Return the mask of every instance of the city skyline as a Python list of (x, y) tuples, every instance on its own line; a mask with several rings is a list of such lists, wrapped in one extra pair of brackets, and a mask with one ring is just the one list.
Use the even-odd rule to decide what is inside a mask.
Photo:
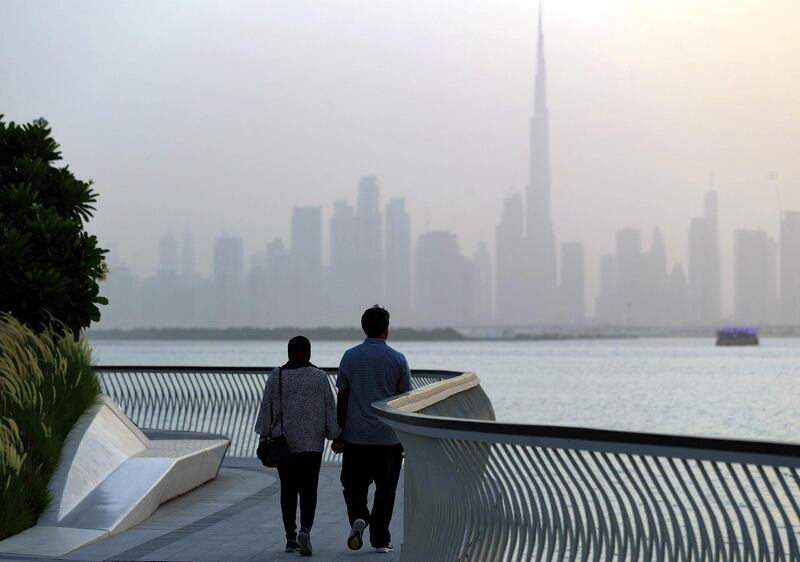
[[(208, 276), (198, 274), (194, 266), (195, 244), (190, 232), (184, 233), (181, 243), (168, 231), (159, 243), (159, 267), (154, 275), (139, 279), (122, 263), (113, 262), (104, 289), (112, 301), (99, 326), (103, 328), (164, 327), (274, 327), (294, 325), (309, 327), (349, 325), (359, 310), (378, 302), (390, 308), (398, 325), (433, 327), (557, 327), (577, 329), (594, 326), (683, 328), (719, 326), (723, 324), (800, 326), (800, 212), (785, 212), (779, 239), (762, 229), (737, 228), (734, 233), (734, 309), (726, 313), (721, 307), (722, 274), (717, 257), (721, 254), (717, 224), (719, 205), (716, 191), (705, 192), (703, 216), (688, 220), (690, 263), (667, 263), (667, 247), (661, 230), (654, 226), (649, 248), (640, 229), (628, 227), (617, 230), (615, 251), (601, 257), (597, 264), (587, 263), (581, 242), (561, 244), (556, 302), (557, 318), (512, 313), (515, 301), (519, 310), (531, 287), (520, 283), (508, 287), (497, 275), (497, 259), (484, 243), (466, 249), (455, 232), (432, 229), (413, 238), (403, 198), (381, 199), (379, 179), (371, 175), (360, 180), (352, 201), (339, 200), (329, 224), (323, 223), (321, 206), (294, 207), (290, 239), (274, 238), (248, 257), (243, 239), (222, 234), (214, 243), (214, 271)], [(500, 232), (512, 222), (517, 235), (522, 230), (523, 198), (515, 195), (497, 224)], [(598, 294), (586, 294), (586, 271), (596, 266), (602, 282)], [(371, 233), (381, 244), (358, 240), (358, 233)], [(588, 312), (588, 302), (595, 301), (594, 312)], [(321, 259), (328, 244), (329, 261)]]
[[(593, 292), (586, 282), (595, 265), (587, 262), (583, 240), (565, 241), (559, 247), (551, 212), (553, 195), (550, 167), (550, 129), (543, 17), (540, 5), (538, 14), (534, 95), (529, 122), (528, 151), (529, 177), (524, 200), (518, 192), (506, 197), (495, 227), (494, 257), (481, 239), (471, 252), (459, 243), (459, 232), (427, 228), (414, 236), (405, 198), (392, 196), (382, 208), (380, 179), (375, 176), (360, 177), (354, 202), (336, 199), (327, 229), (323, 223), (323, 205), (293, 206), (288, 246), (280, 236), (250, 256), (250, 269), (245, 268), (244, 240), (226, 234), (215, 241), (213, 271), (204, 301), (218, 301), (203, 314), (188, 316), (185, 301), (175, 325), (196, 324), (273, 326), (293, 323), (293, 313), (301, 326), (336, 325), (370, 303), (383, 303), (401, 314), (403, 325), (447, 326), (452, 325), (544, 326), (561, 325), (667, 326), (714, 325), (726, 319), (756, 324), (800, 322), (800, 253), (798, 213), (786, 212), (781, 223), (781, 245), (763, 229), (734, 229), (732, 315), (723, 308), (724, 284), (718, 196), (712, 175), (703, 199), (703, 215), (689, 221), (687, 262), (669, 258), (663, 230), (654, 225), (650, 250), (645, 249), (641, 229), (632, 226), (617, 229), (615, 252), (602, 255), (596, 268), (600, 286)], [(179, 257), (176, 237), (169, 232), (161, 238), (156, 283), (175, 284), (180, 260), (182, 281), (167, 291), (172, 293), (196, 289), (195, 252), (190, 233), (184, 233), (184, 254)], [(171, 327), (170, 318), (143, 315), (140, 320)], [(163, 294), (153, 301), (170, 301)], [(127, 286), (134, 286), (129, 272)]]

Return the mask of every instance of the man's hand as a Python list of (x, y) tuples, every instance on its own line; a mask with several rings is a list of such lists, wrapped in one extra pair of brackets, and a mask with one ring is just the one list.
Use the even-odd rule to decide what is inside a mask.
[(344, 444), (341, 438), (337, 438), (333, 440), (331, 445), (331, 449), (334, 454), (339, 454), (343, 453), (344, 448)]

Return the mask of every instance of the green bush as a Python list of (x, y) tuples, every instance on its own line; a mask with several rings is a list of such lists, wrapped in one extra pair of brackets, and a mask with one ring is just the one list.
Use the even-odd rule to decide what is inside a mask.
[(99, 295), (98, 281), (105, 275), (105, 250), (99, 247), (96, 237), (85, 232), (85, 224), (92, 216), (97, 196), (89, 182), (77, 179), (67, 166), (57, 167), (53, 164), (62, 157), (46, 121), (40, 119), (28, 124), (4, 123), (0, 114), (0, 265), (0, 312), (6, 312), (38, 331), (51, 327), (53, 319), (76, 334), (100, 318), (99, 305), (107, 304), (107, 300)]
[(96, 401), (101, 389), (91, 364), (91, 354), (85, 341), (64, 329), (47, 329), (38, 334), (6, 313), (0, 316), (0, 540), (34, 525), (49, 501), (48, 484), (58, 462), (66, 437), (80, 416)]

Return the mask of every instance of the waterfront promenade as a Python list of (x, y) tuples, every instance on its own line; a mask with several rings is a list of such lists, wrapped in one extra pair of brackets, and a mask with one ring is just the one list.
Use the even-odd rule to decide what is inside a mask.
[[(217, 479), (183, 496), (162, 505), (150, 519), (130, 530), (79, 549), (63, 557), (46, 560), (98, 561), (278, 561), (299, 559), (301, 555), (283, 552), (285, 541), (279, 505), (279, 485), (275, 470), (263, 468), (256, 459), (226, 459)], [(360, 561), (380, 560), (387, 562), (399, 560), (399, 546), (402, 541), (403, 490), (401, 477), (391, 530), (396, 551), (391, 554), (376, 554), (367, 544), (359, 551), (349, 551), (345, 543), (349, 531), (339, 479), (340, 465), (326, 463), (320, 473), (319, 500), (312, 540), (314, 554), (310, 559), (326, 562), (347, 560)], [(0, 555), (0, 560), (42, 560), (42, 558)]]

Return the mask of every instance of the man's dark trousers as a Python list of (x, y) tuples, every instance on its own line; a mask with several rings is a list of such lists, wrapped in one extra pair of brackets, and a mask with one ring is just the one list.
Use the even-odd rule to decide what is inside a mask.
[[(362, 519), (370, 526), (370, 542), (374, 548), (389, 546), (391, 538), (389, 528), (393, 512), (397, 486), (402, 465), (403, 450), (401, 445), (363, 445), (344, 443), (341, 479), (349, 519), (351, 526), (356, 519)], [(374, 481), (376, 488), (372, 512), (368, 506), (368, 488)]]
[(280, 500), (283, 520), (287, 539), (295, 540), (297, 535), (296, 520), (297, 505), (299, 496), (301, 523), (301, 527), (310, 530), (313, 525), (317, 502), (317, 494), (319, 475), (321, 466), (322, 452), (299, 452), (289, 454), (289, 461), (287, 465), (278, 467), (281, 489)]

